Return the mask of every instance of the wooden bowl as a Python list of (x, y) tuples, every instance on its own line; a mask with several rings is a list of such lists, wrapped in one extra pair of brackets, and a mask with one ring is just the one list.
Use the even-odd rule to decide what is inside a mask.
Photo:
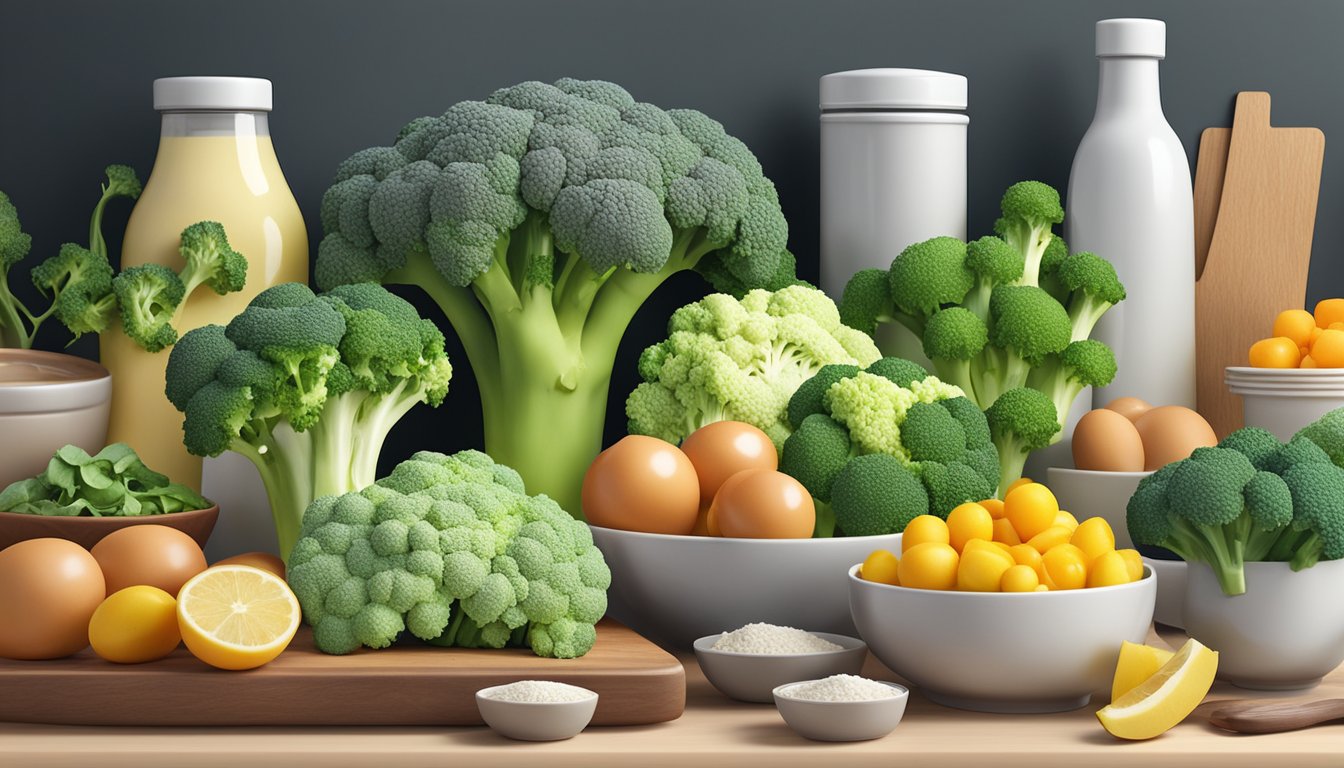
[(203, 549), (218, 518), (219, 506), (215, 505), (205, 509), (153, 515), (133, 516), (48, 516), (7, 512), (0, 512), (0, 551), (23, 540), (48, 537), (69, 540), (89, 549), (110, 533), (130, 526), (152, 524), (163, 525), (186, 533)]

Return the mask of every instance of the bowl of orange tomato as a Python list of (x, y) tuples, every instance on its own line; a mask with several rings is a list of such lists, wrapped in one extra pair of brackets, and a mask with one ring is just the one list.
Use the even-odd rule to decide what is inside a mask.
[(1012, 489), (1004, 500), (960, 505), (944, 520), (931, 516), (916, 517), (905, 527), (900, 551), (877, 550), (849, 569), (848, 582), (852, 616), (860, 636), (879, 660), (918, 687), (933, 701), (949, 706), (979, 711), (1019, 713), (1064, 711), (1086, 706), (1093, 692), (1106, 687), (1122, 641), (1143, 642), (1148, 634), (1156, 598), (1156, 579), (1134, 550), (1115, 550), (1114, 533), (1104, 518), (1096, 517), (1079, 522), (1062, 510), (1044, 484), (1025, 483)]
[(1298, 431), (1330, 411), (1344, 406), (1344, 299), (1332, 298), (1318, 302), (1313, 312), (1295, 309), (1280, 312), (1273, 323), (1271, 335), (1254, 343), (1248, 351), (1248, 366), (1227, 367), (1224, 381), (1231, 392), (1242, 397), (1245, 425), (1265, 428), (1281, 440), (1287, 441)]

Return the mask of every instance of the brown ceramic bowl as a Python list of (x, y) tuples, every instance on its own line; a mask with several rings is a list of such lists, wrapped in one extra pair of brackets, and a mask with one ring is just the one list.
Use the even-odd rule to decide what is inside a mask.
[(110, 533), (130, 526), (152, 524), (163, 525), (186, 533), (203, 549), (218, 518), (219, 507), (215, 505), (205, 509), (153, 515), (131, 516), (48, 516), (7, 512), (0, 512), (0, 551), (23, 540), (48, 537), (69, 540), (89, 549)]

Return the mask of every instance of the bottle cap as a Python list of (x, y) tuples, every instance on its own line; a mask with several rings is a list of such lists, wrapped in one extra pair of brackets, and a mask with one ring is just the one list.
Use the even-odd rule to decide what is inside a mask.
[(153, 99), (155, 111), (258, 111), (269, 112), (272, 108), (272, 84), (268, 79), (239, 77), (194, 76), (161, 78), (153, 80)]
[(820, 78), (820, 105), (822, 110), (900, 109), (934, 109), (963, 110), (967, 108), (968, 90), (967, 79), (964, 75), (917, 69), (877, 68), (847, 71), (828, 74)]
[(1096, 56), (1100, 58), (1105, 57), (1140, 57), (1165, 59), (1166, 27), (1163, 21), (1152, 19), (1128, 18), (1100, 20), (1096, 25)]

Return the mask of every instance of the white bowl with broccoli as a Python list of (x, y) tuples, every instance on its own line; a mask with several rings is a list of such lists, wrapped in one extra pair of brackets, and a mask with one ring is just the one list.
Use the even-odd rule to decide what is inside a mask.
[(612, 572), (612, 583), (608, 593), (609, 615), (649, 638), (669, 647), (688, 649), (696, 638), (760, 622), (852, 636), (856, 632), (850, 613), (845, 572), (852, 563), (864, 560), (874, 549), (900, 550), (901, 534), (872, 536), (802, 539), (748, 539), (650, 534), (590, 526), (596, 543)]

